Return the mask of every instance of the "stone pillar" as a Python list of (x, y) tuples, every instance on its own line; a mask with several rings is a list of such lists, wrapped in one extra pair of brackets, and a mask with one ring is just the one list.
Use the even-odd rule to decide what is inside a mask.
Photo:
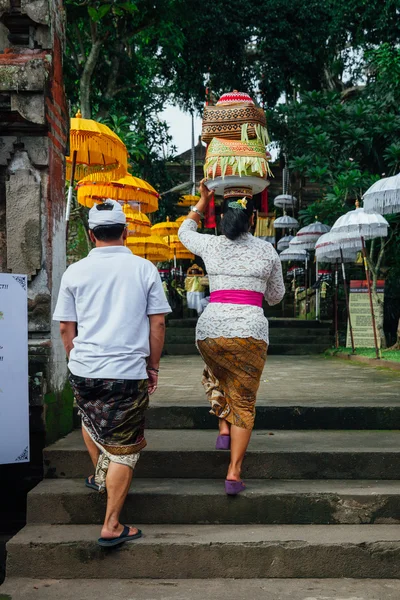
[(61, 277), (66, 265), (65, 250), (65, 178), (64, 167), (68, 138), (68, 113), (63, 84), (62, 69), (65, 17), (62, 0), (0, 0), (0, 272), (29, 274), (29, 337), (31, 427), (33, 447), (32, 457), (40, 456), (39, 447), (67, 433), (72, 427), (72, 396), (66, 384), (66, 361), (57, 326), (52, 323), (52, 313), (57, 296)]

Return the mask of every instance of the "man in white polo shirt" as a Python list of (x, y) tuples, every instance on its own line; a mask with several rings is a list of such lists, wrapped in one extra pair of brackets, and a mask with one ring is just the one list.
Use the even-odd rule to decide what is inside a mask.
[(96, 246), (86, 258), (70, 266), (63, 275), (57, 304), (53, 318), (60, 322), (60, 331), (69, 360), (70, 380), (82, 419), (83, 437), (96, 472), (85, 480), (87, 487), (100, 491), (107, 490), (107, 506), (105, 518), (98, 543), (103, 546), (115, 546), (142, 536), (140, 530), (120, 524), (119, 517), (131, 483), (133, 469), (146, 442), (144, 435), (144, 416), (150, 396), (157, 388), (159, 364), (165, 336), (165, 315), (171, 311), (166, 299), (158, 271), (151, 262), (135, 256), (123, 245), (126, 238), (126, 218), (119, 204), (111, 199), (102, 204), (96, 205), (89, 212), (89, 236)]

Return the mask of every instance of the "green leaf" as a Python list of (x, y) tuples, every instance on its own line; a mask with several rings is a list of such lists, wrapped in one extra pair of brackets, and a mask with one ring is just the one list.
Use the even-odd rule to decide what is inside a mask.
[(96, 22), (99, 20), (98, 14), (97, 10), (93, 7), (88, 7), (88, 12), (91, 19)]
[(102, 5), (97, 12), (98, 14), (98, 20), (102, 19), (103, 18), (107, 15), (111, 8), (111, 4), (104, 4), (106, 5)]
[(118, 6), (124, 10), (132, 14), (138, 11), (139, 10), (137, 6), (137, 5), (132, 2), (126, 2), (122, 3), (119, 3)]

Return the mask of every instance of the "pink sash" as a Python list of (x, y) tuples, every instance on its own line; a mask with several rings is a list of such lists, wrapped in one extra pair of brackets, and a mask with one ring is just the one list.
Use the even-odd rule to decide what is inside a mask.
[(224, 303), (246, 305), (256, 306), (261, 308), (263, 304), (263, 294), (258, 292), (253, 291), (241, 290), (221, 290), (217, 291), (211, 292), (210, 297), (210, 303)]

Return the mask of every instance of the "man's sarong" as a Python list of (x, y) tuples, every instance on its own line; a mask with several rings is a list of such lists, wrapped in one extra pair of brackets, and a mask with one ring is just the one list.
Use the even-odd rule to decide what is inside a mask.
[(144, 434), (145, 414), (149, 401), (147, 380), (112, 380), (84, 378), (70, 374), (70, 381), (82, 420), (82, 425), (100, 451), (100, 455), (95, 473), (95, 481), (101, 492), (105, 490), (106, 475), (110, 462), (116, 462), (134, 468), (139, 458), (140, 452), (146, 445)]
[(254, 425), (256, 396), (267, 355), (267, 345), (264, 341), (251, 338), (228, 338), (220, 337), (197, 340), (197, 346), (206, 365), (203, 374), (202, 382), (211, 405), (211, 413), (220, 418), (226, 419), (231, 424), (247, 429), (252, 429)]

